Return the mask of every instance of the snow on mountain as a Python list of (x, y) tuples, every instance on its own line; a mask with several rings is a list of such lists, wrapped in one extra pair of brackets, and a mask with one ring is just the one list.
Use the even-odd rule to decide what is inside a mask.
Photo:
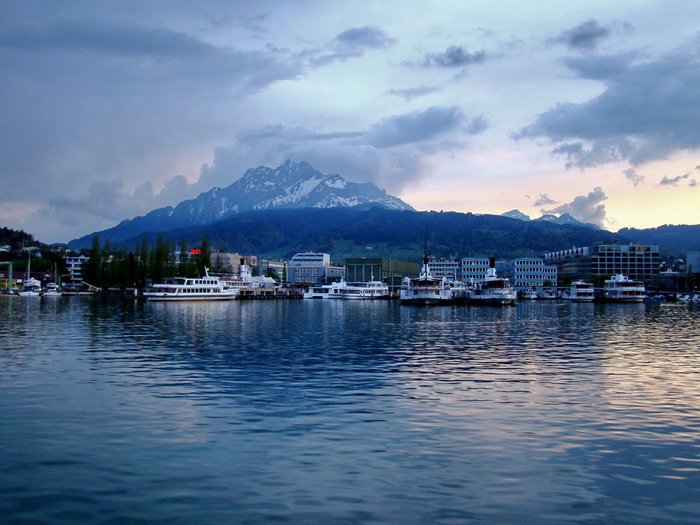
[(390, 195), (371, 183), (352, 183), (337, 174), (323, 174), (306, 162), (293, 162), (289, 160), (275, 169), (263, 166), (247, 170), (243, 176), (225, 188), (213, 188), (193, 199), (184, 201), (175, 206), (154, 210), (145, 215), (122, 221), (117, 227), (108, 230), (111, 239), (122, 239), (148, 232), (156, 232), (216, 222), (239, 212), (277, 208), (316, 208), (349, 207), (361, 205), (375, 205), (390, 209), (415, 211), (412, 207), (398, 198)]
[(501, 214), (501, 216), (510, 218), (524, 221), (528, 221), (531, 220), (529, 216), (523, 213), (516, 209), (512, 210)]

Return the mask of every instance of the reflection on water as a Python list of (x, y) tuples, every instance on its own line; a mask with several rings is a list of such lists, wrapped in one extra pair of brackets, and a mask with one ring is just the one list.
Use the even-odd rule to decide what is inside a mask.
[(524, 302), (513, 308), (455, 307), (415, 308), (388, 302), (288, 301), (181, 303), (106, 302), (87, 298), (0, 298), (0, 469), (0, 523), (65, 523), (86, 522), (265, 523), (284, 520), (294, 523), (695, 523), (700, 521), (700, 411), (700, 310), (680, 306), (573, 304), (553, 302)]

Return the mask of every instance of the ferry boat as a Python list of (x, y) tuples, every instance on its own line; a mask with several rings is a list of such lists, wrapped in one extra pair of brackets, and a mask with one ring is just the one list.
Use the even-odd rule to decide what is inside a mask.
[(341, 281), (332, 285), (327, 297), (330, 298), (352, 300), (384, 299), (388, 298), (390, 294), (388, 286), (382, 282), (378, 281), (360, 282), (350, 283)]
[(423, 263), (420, 275), (416, 278), (405, 278), (405, 288), (400, 291), (400, 300), (401, 304), (414, 305), (429, 305), (450, 304), (454, 301), (452, 289), (448, 284), (445, 279), (440, 279), (433, 277), (430, 273), (427, 254), (423, 259)]
[(230, 287), (218, 277), (209, 276), (207, 267), (205, 270), (205, 276), (197, 278), (174, 277), (166, 279), (163, 283), (154, 284), (151, 288), (143, 293), (144, 298), (150, 301), (172, 301), (195, 300), (230, 300), (235, 299), (238, 293), (238, 289)]
[(643, 302), (645, 295), (645, 288), (642, 282), (632, 280), (622, 274), (617, 274), (605, 281), (603, 291), (603, 299), (608, 302), (629, 303), (638, 303)]
[(306, 299), (332, 299), (355, 300), (388, 299), (391, 294), (387, 285), (379, 281), (359, 282), (349, 283), (344, 281), (340, 281), (331, 284), (311, 286), (302, 296)]
[(594, 287), (593, 284), (581, 280), (572, 282), (569, 288), (563, 293), (563, 298), (575, 302), (592, 302), (594, 299)]
[(511, 287), (508, 278), (498, 278), (495, 267), (495, 258), (490, 258), (488, 270), (484, 281), (478, 284), (469, 294), (468, 304), (501, 306), (514, 305), (516, 301), (517, 294), (515, 290)]

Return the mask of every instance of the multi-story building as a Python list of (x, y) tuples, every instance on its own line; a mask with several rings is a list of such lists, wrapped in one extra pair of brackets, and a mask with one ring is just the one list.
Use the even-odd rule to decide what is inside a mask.
[(351, 258), (347, 259), (345, 265), (346, 273), (346, 277), (349, 282), (367, 282), (371, 280), (379, 280), (386, 283), (391, 289), (401, 286), (404, 277), (417, 277), (420, 271), (420, 265), (417, 263), (411, 263), (383, 258), (372, 258), (362, 257), (360, 258)]
[(468, 257), (461, 259), (458, 276), (458, 280), (465, 282), (474, 283), (483, 281), (489, 267), (489, 258), (482, 258)]
[(428, 265), (431, 275), (436, 278), (444, 278), (451, 281), (453, 280), (457, 280), (460, 272), (460, 260), (457, 258), (450, 257), (452, 258), (429, 258)]
[(237, 253), (217, 252), (213, 252), (210, 257), (213, 268), (212, 271), (228, 273), (235, 275), (240, 275), (241, 266), (247, 266), (248, 270), (252, 272), (252, 268), (256, 267), (258, 262), (257, 256), (253, 255), (242, 255)]
[(74, 285), (81, 285), (83, 282), (85, 268), (90, 257), (83, 255), (76, 256), (67, 256), (64, 258), (69, 276), (69, 284)]
[(504, 276), (508, 278), (512, 286), (517, 289), (539, 289), (557, 285), (557, 267), (554, 265), (545, 265), (544, 259), (536, 258), (518, 258), (508, 262), (506, 271)]
[(291, 283), (300, 284), (319, 284), (344, 278), (344, 268), (342, 267), (331, 265), (330, 255), (325, 253), (305, 252), (294, 255), (287, 266), (287, 281)]
[(555, 252), (551, 252), (544, 255), (545, 264), (557, 266), (560, 281), (567, 283), (577, 279), (592, 280), (599, 278), (604, 278), (617, 274), (624, 274), (633, 280), (641, 280), (650, 285), (657, 277), (660, 263), (659, 246), (634, 244), (625, 245), (615, 244), (599, 244), (589, 247), (574, 248)]

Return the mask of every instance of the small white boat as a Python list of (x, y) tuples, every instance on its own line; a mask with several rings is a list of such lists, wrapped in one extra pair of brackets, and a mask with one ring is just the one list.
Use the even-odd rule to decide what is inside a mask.
[(497, 277), (495, 266), (495, 258), (490, 258), (490, 264), (485, 278), (483, 282), (477, 284), (474, 289), (469, 293), (468, 304), (499, 306), (515, 305), (517, 293), (510, 285), (509, 279)]
[(532, 289), (524, 289), (526, 290), (521, 290), (519, 294), (519, 299), (526, 300), (534, 300), (538, 299), (538, 296), (536, 290)]
[(429, 268), (427, 254), (423, 259), (423, 265), (419, 277), (415, 278), (405, 278), (405, 288), (400, 291), (400, 300), (401, 304), (412, 305), (431, 305), (450, 304), (454, 301), (452, 289), (445, 280), (432, 277)]
[(39, 296), (41, 288), (41, 282), (34, 278), (30, 277), (23, 281), (23, 286), (22, 290), (17, 293), (21, 296)]
[(603, 291), (603, 298), (606, 302), (629, 303), (640, 303), (644, 301), (645, 297), (645, 288), (642, 282), (632, 280), (622, 274), (617, 274), (605, 281)]
[(62, 294), (59, 289), (57, 284), (53, 282), (48, 282), (45, 286), (41, 292), (41, 296), (44, 297), (61, 296)]
[(163, 283), (154, 284), (152, 287), (143, 293), (144, 298), (150, 301), (219, 300), (231, 300), (235, 299), (238, 293), (238, 289), (230, 287), (218, 277), (209, 276), (207, 267), (205, 269), (205, 276), (197, 278), (175, 277), (166, 279)]
[(564, 292), (563, 297), (566, 300), (577, 302), (592, 302), (594, 299), (594, 286), (592, 284), (581, 280), (572, 282), (569, 288)]
[(317, 285), (311, 286), (304, 292), (303, 297), (305, 299), (328, 299), (332, 284), (325, 284), (323, 285)]

